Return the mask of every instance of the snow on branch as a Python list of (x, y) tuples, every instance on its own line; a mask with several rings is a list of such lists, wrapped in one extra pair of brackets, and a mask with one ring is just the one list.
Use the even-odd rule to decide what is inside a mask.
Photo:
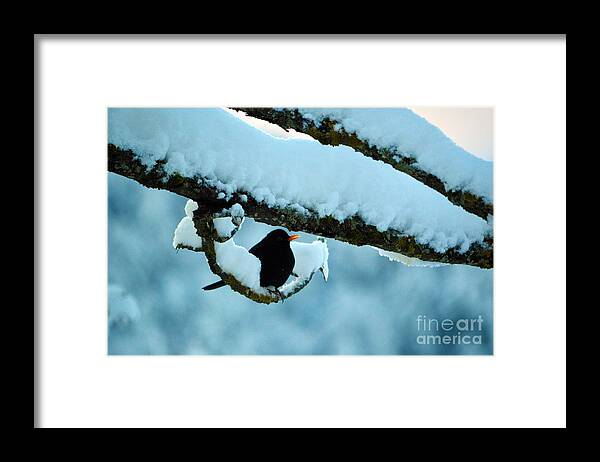
[(290, 297), (305, 287), (311, 280), (316, 271), (321, 271), (326, 281), (328, 277), (328, 254), (327, 245), (324, 239), (319, 238), (311, 243), (291, 243), (291, 248), (295, 258), (292, 280), (280, 287), (277, 295), (260, 286), (260, 260), (243, 247), (236, 244), (233, 238), (244, 222), (244, 210), (237, 202), (228, 210), (207, 214), (198, 213), (198, 203), (188, 199), (185, 209), (186, 216), (181, 220), (174, 233), (173, 246), (178, 249), (185, 249), (205, 253), (210, 269), (235, 291), (256, 302), (265, 304), (276, 303)]
[[(247, 216), (264, 223), (335, 239), (357, 245), (368, 245), (425, 261), (470, 265), (491, 269), (493, 249), (490, 223), (449, 202), (445, 197), (422, 183), (382, 162), (376, 162), (347, 146), (329, 146), (310, 140), (276, 138), (256, 129), (222, 109), (109, 109), (108, 169), (149, 187), (168, 190), (193, 200), (199, 205), (193, 216), (213, 215), (238, 203), (242, 204)], [(178, 234), (184, 235), (190, 231), (189, 224), (182, 223)], [(197, 240), (191, 247), (199, 246)]]
[[(217, 188), (208, 184), (201, 178), (189, 178), (176, 174), (168, 175), (164, 169), (164, 162), (158, 162), (151, 168), (146, 167), (131, 150), (123, 150), (109, 143), (108, 148), (108, 170), (133, 180), (147, 187), (169, 191), (196, 201), (200, 210), (194, 213), (216, 213), (237, 203), (243, 203), (246, 215), (257, 221), (274, 226), (279, 226), (325, 237), (331, 238), (358, 246), (367, 245), (426, 261), (456, 264), (464, 264), (486, 268), (493, 268), (493, 247), (491, 238), (486, 238), (483, 243), (473, 243), (466, 252), (462, 253), (455, 249), (450, 249), (444, 252), (437, 252), (427, 246), (417, 243), (414, 237), (405, 235), (395, 230), (379, 231), (375, 226), (366, 224), (356, 216), (340, 221), (329, 216), (321, 217), (314, 213), (302, 212), (290, 207), (271, 207), (242, 192), (233, 192), (229, 198), (219, 197), (221, 193)], [(176, 231), (173, 244), (191, 250), (198, 250), (201, 238), (197, 236), (198, 241), (176, 240), (181, 238)], [(191, 220), (186, 224), (180, 223), (177, 230), (189, 236)]]
[(232, 108), (253, 117), (273, 123), (285, 129), (290, 129), (307, 134), (325, 145), (346, 145), (369, 157), (389, 164), (396, 169), (409, 175), (447, 197), (451, 202), (484, 219), (493, 214), (492, 193), (492, 163), (475, 157), (458, 146), (436, 127), (408, 109), (337, 109), (297, 108)]

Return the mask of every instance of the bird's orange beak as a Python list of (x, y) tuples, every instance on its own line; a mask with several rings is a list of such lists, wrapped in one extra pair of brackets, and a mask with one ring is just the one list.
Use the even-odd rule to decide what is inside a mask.
[(288, 241), (292, 241), (299, 238), (301, 236), (299, 235), (294, 235), (296, 234), (289, 236)]

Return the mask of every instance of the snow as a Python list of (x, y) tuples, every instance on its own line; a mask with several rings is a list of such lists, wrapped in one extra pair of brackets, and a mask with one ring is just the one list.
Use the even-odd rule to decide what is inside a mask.
[(217, 218), (213, 219), (213, 223), (216, 231), (219, 236), (223, 238), (231, 238), (237, 229), (237, 226), (233, 222), (231, 217), (224, 217), (222, 218)]
[(202, 239), (197, 235), (195, 227), (191, 218), (186, 216), (180, 222), (175, 230), (172, 244), (175, 249), (180, 245), (199, 250), (202, 248)]
[(382, 249), (375, 248), (378, 252), (380, 256), (387, 257), (390, 261), (394, 261), (399, 262), (407, 266), (412, 267), (437, 267), (449, 265), (447, 263), (427, 261), (424, 261), (413, 257), (409, 257), (400, 253), (382, 250)]
[(188, 200), (185, 206), (185, 211), (186, 215), (179, 223), (174, 233), (172, 244), (175, 249), (180, 245), (199, 250), (202, 248), (202, 239), (197, 235), (193, 220), (193, 211), (198, 208), (198, 204), (192, 200)]
[(192, 218), (193, 218), (193, 212), (198, 209), (198, 204), (194, 201), (190, 199), (187, 201), (184, 209), (187, 217)]
[(272, 136), (279, 138), (292, 138), (307, 139), (315, 142), (314, 138), (306, 134), (290, 129), (285, 129), (280, 126), (270, 122), (247, 115), (245, 112), (233, 110), (228, 108), (223, 108), (229, 113), (242, 120), (252, 126)]
[[(179, 244), (197, 250), (201, 250), (202, 246), (202, 238), (198, 236), (193, 221), (193, 212), (198, 209), (198, 204), (190, 198), (185, 205), (185, 211), (186, 215), (179, 223), (174, 233), (172, 246), (176, 249)], [(222, 211), (229, 216), (214, 219), (213, 224), (218, 235), (223, 238), (228, 238), (232, 237), (243, 222), (244, 218), (244, 211), (241, 205), (236, 203), (228, 209)]]
[(231, 238), (241, 226), (244, 220), (245, 213), (243, 208), (239, 203), (235, 203), (228, 209), (224, 209), (222, 213), (228, 215), (225, 217), (213, 219), (213, 223), (218, 235), (222, 238)]
[(492, 163), (474, 156), (456, 144), (439, 129), (417, 114), (406, 108), (370, 109), (298, 108), (305, 118), (314, 121), (318, 124), (324, 117), (337, 121), (336, 128), (342, 127), (349, 133), (356, 132), (358, 137), (380, 148), (390, 148), (404, 155), (416, 159), (417, 166), (441, 179), (449, 190), (466, 190), (484, 198), (490, 203), (492, 200)]
[[(428, 245), (440, 253), (454, 246), (465, 252), (473, 242), (480, 242), (491, 229), (487, 222), (450, 203), (445, 197), (409, 176), (382, 162), (371, 159), (346, 146), (325, 146), (310, 140), (276, 138), (254, 128), (222, 109), (109, 109), (109, 143), (134, 151), (145, 165), (152, 166), (158, 159), (165, 159), (165, 171), (170, 174), (177, 172), (186, 177), (200, 176), (227, 196), (237, 191), (271, 207), (289, 207), (298, 211), (313, 212), (321, 217), (330, 216), (342, 220), (357, 215), (368, 224), (374, 225), (381, 231), (392, 229), (414, 236), (419, 243)], [(421, 137), (425, 146), (431, 147), (425, 138)], [(457, 166), (468, 165), (458, 159)]]
[(232, 238), (223, 243), (215, 242), (215, 246), (216, 260), (219, 267), (225, 272), (233, 276), (242, 284), (257, 293), (265, 295), (269, 293), (264, 289), (260, 287), (260, 260), (252, 254), (245, 248), (236, 244)]
[(291, 248), (294, 254), (295, 260), (295, 265), (293, 271), (297, 276), (298, 281), (302, 281), (308, 278), (318, 270), (322, 270), (325, 281), (328, 281), (328, 258), (329, 254), (325, 239), (318, 239), (310, 243), (304, 243), (295, 241), (291, 242)]
[(235, 203), (230, 207), (229, 212), (232, 217), (244, 217), (245, 213), (243, 208), (239, 203)]

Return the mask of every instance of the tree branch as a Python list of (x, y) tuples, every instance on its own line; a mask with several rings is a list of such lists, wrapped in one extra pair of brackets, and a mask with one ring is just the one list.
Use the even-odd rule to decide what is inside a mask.
[(325, 117), (318, 126), (313, 120), (305, 119), (297, 109), (249, 108), (231, 108), (231, 109), (245, 112), (247, 115), (273, 123), (285, 129), (291, 129), (309, 135), (323, 144), (336, 146), (341, 145), (346, 145), (372, 158), (389, 164), (396, 169), (409, 175), (431, 188), (446, 196), (451, 202), (484, 219), (493, 214), (493, 205), (482, 198), (470, 192), (459, 190), (447, 190), (442, 180), (434, 175), (423, 170), (415, 165), (415, 160), (410, 157), (400, 156), (392, 150), (371, 145), (366, 141), (361, 139), (354, 133), (347, 133), (344, 128), (336, 128), (339, 122)]
[(228, 237), (219, 236), (215, 229), (213, 219), (223, 215), (219, 213), (213, 215), (200, 213), (197, 209), (193, 213), (193, 222), (197, 234), (202, 240), (202, 248), (195, 248), (181, 243), (176, 246), (177, 249), (185, 249), (205, 254), (209, 267), (214, 274), (222, 279), (231, 289), (252, 300), (258, 303), (267, 304), (279, 302), (289, 298), (304, 288), (312, 279), (314, 271), (307, 277), (301, 278), (297, 278), (290, 283), (281, 287), (282, 291), (277, 294), (268, 292), (259, 293), (246, 286), (232, 275), (223, 270), (217, 261), (217, 251), (215, 247), (216, 242), (224, 242), (230, 239), (240, 226), (241, 222), (237, 224), (234, 232)]
[(356, 215), (341, 222), (330, 216), (320, 217), (315, 213), (301, 214), (290, 208), (271, 207), (257, 201), (249, 194), (239, 191), (226, 198), (218, 198), (219, 191), (202, 178), (188, 178), (177, 174), (167, 175), (164, 170), (164, 161), (159, 161), (150, 169), (146, 168), (133, 151), (121, 149), (108, 143), (108, 171), (130, 178), (147, 187), (167, 190), (196, 201), (200, 207), (194, 214), (202, 215), (220, 212), (236, 203), (242, 204), (246, 215), (259, 222), (334, 239), (359, 246), (367, 245), (426, 261), (469, 265), (485, 268), (493, 268), (493, 242), (490, 236), (482, 243), (473, 243), (466, 252), (462, 253), (455, 247), (443, 253), (437, 252), (428, 246), (416, 242), (415, 238), (395, 230), (380, 231), (374, 226), (367, 224)]

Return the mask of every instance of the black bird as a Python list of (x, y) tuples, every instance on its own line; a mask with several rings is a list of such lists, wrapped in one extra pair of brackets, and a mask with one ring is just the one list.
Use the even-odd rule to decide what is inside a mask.
[[(274, 287), (275, 291), (287, 281), (293, 270), (295, 262), (295, 258), (290, 246), (290, 242), (300, 237), (299, 235), (290, 235), (282, 229), (277, 229), (270, 232), (259, 242), (248, 251), (257, 257), (261, 261), (260, 280), (260, 286), (265, 288)], [(203, 287), (204, 290), (211, 290), (225, 286), (225, 282), (221, 280), (212, 284)]]

